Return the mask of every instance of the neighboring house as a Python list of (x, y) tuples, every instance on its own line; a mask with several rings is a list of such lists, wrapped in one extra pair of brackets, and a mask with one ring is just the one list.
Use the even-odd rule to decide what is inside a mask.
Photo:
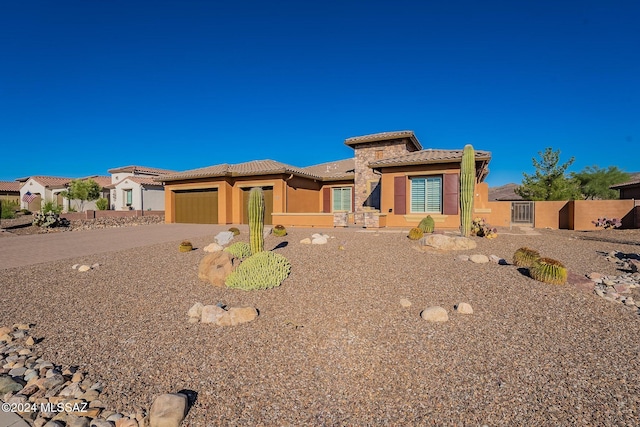
[(111, 175), (111, 183), (106, 186), (110, 191), (110, 205), (112, 210), (164, 210), (165, 204), (164, 188), (161, 182), (152, 180), (159, 175), (175, 173), (175, 171), (141, 166), (126, 166), (107, 170)]
[[(100, 198), (106, 198), (109, 202), (110, 198), (110, 191), (109, 187), (111, 183), (111, 176), (105, 176), (93, 175), (85, 177), (79, 179), (82, 180), (88, 180), (90, 179), (96, 182), (101, 188), (100, 193)], [(79, 200), (74, 199), (70, 200), (65, 200), (66, 203), (64, 208), (67, 210), (74, 209), (72, 210), (79, 211), (98, 210), (96, 204), (96, 200), (90, 201), (85, 201), (84, 203)], [(107, 205), (110, 206), (110, 203)]]
[(20, 183), (13, 181), (0, 181), (0, 200), (5, 201), (9, 201), (20, 204)]
[[(346, 139), (344, 143), (354, 149), (354, 158), (301, 168), (270, 160), (259, 160), (233, 165), (223, 164), (177, 173), (165, 174), (154, 179), (165, 184), (165, 221), (172, 222), (216, 223), (222, 224), (247, 223), (247, 210), (248, 190), (253, 187), (263, 187), (265, 194), (265, 223), (300, 226), (330, 226), (343, 223), (337, 219), (348, 215), (348, 222), (370, 227), (395, 226), (413, 226), (428, 214), (432, 216), (440, 228), (458, 228), (460, 223), (459, 210), (459, 178), (462, 150), (424, 150), (412, 131), (400, 131), (375, 134)], [(476, 184), (484, 183), (491, 156), (489, 152), (476, 150)], [(479, 193), (486, 197), (486, 183)]]
[(20, 178), (16, 180), (20, 186), (20, 198), (21, 208), (27, 209), (31, 211), (40, 211), (43, 203), (51, 201), (60, 206), (64, 206), (65, 202), (61, 193), (67, 190), (67, 185), (72, 179), (68, 178), (45, 176), (29, 176), (31, 177)]
[(630, 181), (610, 186), (611, 189), (615, 189), (619, 190), (620, 194), (620, 199), (633, 199), (640, 200), (640, 178)]

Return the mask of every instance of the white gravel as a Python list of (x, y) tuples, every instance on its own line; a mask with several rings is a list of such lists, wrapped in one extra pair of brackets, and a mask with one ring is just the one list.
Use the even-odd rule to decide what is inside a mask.
[[(134, 412), (139, 407), (149, 408), (155, 395), (187, 389), (197, 392), (197, 399), (183, 425), (519, 425), (638, 425), (640, 401), (640, 317), (635, 311), (566, 286), (552, 286), (533, 281), (513, 266), (455, 261), (457, 254), (495, 254), (510, 261), (514, 250), (524, 245), (565, 263), (571, 271), (582, 275), (595, 271), (605, 274), (619, 273), (598, 251), (640, 252), (640, 232), (615, 230), (608, 234), (542, 230), (541, 235), (501, 234), (496, 240), (479, 239), (475, 250), (445, 253), (423, 253), (400, 232), (292, 229), (285, 238), (268, 237), (264, 246), (286, 256), (292, 263), (292, 275), (277, 289), (252, 292), (211, 287), (197, 279), (197, 266), (213, 236), (191, 239), (197, 250), (180, 254), (176, 242), (1, 271), (0, 324), (35, 323), (32, 333), (43, 340), (36, 346), (46, 358), (58, 364), (78, 366), (90, 377), (106, 385), (102, 398), (114, 411)], [(246, 325), (225, 328), (187, 322), (187, 311), (194, 303), (256, 306), (261, 316)], [(433, 324), (420, 319), (420, 310), (437, 304), (448, 309), (449, 322)], [(318, 231), (334, 236), (327, 245), (301, 245), (298, 241)], [(452, 308), (461, 301), (471, 304), (475, 314), (462, 316)], [(71, 265), (100, 263), (98, 268), (80, 274)], [(404, 297), (413, 304), (405, 309), (399, 302)], [(249, 240), (245, 229), (237, 240)], [(582, 237), (615, 241), (587, 240)]]

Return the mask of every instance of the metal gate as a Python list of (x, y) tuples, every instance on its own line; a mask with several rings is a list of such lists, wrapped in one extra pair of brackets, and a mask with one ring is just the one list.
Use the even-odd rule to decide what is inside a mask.
[(528, 225), (534, 226), (534, 201), (512, 201), (511, 204), (511, 224)]

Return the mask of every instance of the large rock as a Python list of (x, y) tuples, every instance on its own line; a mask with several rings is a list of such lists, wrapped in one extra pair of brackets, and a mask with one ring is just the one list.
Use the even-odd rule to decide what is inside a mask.
[(429, 234), (419, 240), (420, 245), (439, 250), (460, 250), (473, 249), (476, 247), (476, 243), (472, 239), (461, 237), (452, 237), (440, 234)]
[(434, 307), (429, 307), (424, 309), (421, 314), (421, 317), (425, 320), (432, 322), (444, 322), (448, 321), (448, 314), (446, 310), (442, 307), (436, 306), (432, 306)]
[(455, 306), (456, 313), (457, 312), (461, 314), (473, 314), (473, 310), (470, 304), (463, 302), (460, 303)]
[(233, 270), (237, 262), (233, 256), (229, 253), (224, 251), (219, 251), (206, 255), (200, 262), (198, 270), (198, 276), (202, 281), (206, 281), (216, 286), (224, 286), (226, 278)]
[(258, 315), (257, 310), (253, 307), (231, 307), (228, 311), (228, 315), (230, 319), (231, 327), (236, 325), (253, 321)]
[(19, 391), (23, 389), (23, 385), (15, 381), (11, 378), (6, 376), (0, 376), (0, 397), (10, 392), (15, 392)]
[(204, 306), (200, 302), (196, 302), (188, 311), (188, 317), (193, 318), (193, 317), (197, 318), (201, 318), (202, 312)]
[(311, 241), (312, 244), (316, 244), (317, 245), (321, 244), (325, 244), (328, 242), (327, 237), (319, 235), (321, 236), (314, 237)]
[(157, 397), (151, 406), (149, 416), (150, 427), (179, 427), (186, 415), (188, 410), (188, 399), (186, 395), (181, 393), (177, 393), (173, 394), (164, 394)]
[(220, 245), (224, 246), (226, 245), (233, 240), (234, 236), (234, 233), (229, 231), (225, 231), (218, 233), (214, 238), (214, 240)]
[(486, 263), (490, 262), (489, 261), (489, 258), (486, 256), (482, 254), (474, 254), (469, 257), (471, 262), (479, 264)]
[(228, 312), (219, 306), (215, 305), (207, 305), (202, 308), (201, 321), (203, 323), (213, 323), (218, 324), (221, 318), (228, 316)]
[(216, 243), (211, 243), (203, 248), (203, 251), (209, 253), (211, 253), (221, 251), (224, 249), (220, 244)]
[(227, 310), (219, 306), (214, 306), (211, 305), (203, 307), (202, 312), (201, 323), (212, 323), (221, 326), (233, 326), (252, 321), (258, 316), (257, 310), (253, 307), (232, 307)]

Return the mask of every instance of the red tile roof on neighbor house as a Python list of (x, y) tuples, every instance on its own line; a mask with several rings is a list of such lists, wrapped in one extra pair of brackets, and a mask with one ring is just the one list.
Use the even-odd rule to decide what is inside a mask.
[(292, 174), (320, 180), (323, 180), (322, 176), (314, 174), (304, 169), (267, 159), (246, 162), (237, 164), (223, 164), (185, 171), (178, 173), (163, 175), (152, 178), (158, 182), (162, 181), (164, 182), (190, 179), (209, 178), (226, 176), (230, 177), (241, 176), (264, 175), (275, 174)]
[(629, 187), (633, 187), (639, 185), (640, 185), (640, 179), (635, 179), (637, 180), (628, 181), (623, 183), (612, 185), (608, 188), (613, 189), (619, 189)]
[(20, 183), (18, 182), (12, 181), (14, 182), (8, 181), (0, 181), (0, 193), (14, 192), (18, 192), (19, 194), (20, 187)]
[(54, 177), (48, 176), (29, 176), (31, 177), (20, 178), (16, 180), (24, 184), (30, 179), (32, 179), (47, 188), (62, 188), (66, 186), (73, 178)]
[(143, 166), (131, 165), (127, 166), (110, 169), (107, 172), (111, 174), (125, 172), (137, 174), (136, 173), (156, 176), (166, 174), (171, 174), (177, 171), (149, 167)]
[(359, 144), (382, 141), (398, 139), (407, 138), (412, 142), (417, 150), (421, 150), (422, 146), (415, 136), (414, 132), (409, 130), (402, 131), (384, 132), (348, 138), (343, 142), (347, 145), (352, 147)]
[(111, 185), (111, 177), (109, 176), (100, 176), (94, 175), (96, 176), (90, 176), (82, 178), (80, 179), (85, 180), (91, 179), (101, 186), (101, 188), (105, 188)]

